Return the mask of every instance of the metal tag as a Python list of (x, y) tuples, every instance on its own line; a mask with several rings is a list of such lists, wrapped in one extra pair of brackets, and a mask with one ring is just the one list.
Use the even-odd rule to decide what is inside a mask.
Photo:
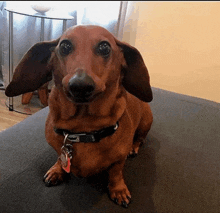
[(64, 149), (60, 156), (61, 161), (61, 165), (63, 169), (64, 170), (68, 173), (70, 173), (71, 161), (72, 155), (71, 157), (70, 153), (66, 152), (65, 149)]
[(70, 173), (71, 162), (72, 156), (72, 145), (70, 144), (66, 144), (66, 140), (68, 136), (67, 134), (64, 139), (64, 144), (61, 149), (61, 151), (62, 151), (60, 156), (61, 164), (62, 167), (64, 171), (67, 171), (65, 172)]

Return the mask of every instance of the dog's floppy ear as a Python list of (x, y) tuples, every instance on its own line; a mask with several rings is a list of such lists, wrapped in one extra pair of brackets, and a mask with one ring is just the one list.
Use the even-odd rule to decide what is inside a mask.
[(130, 93), (137, 97), (141, 100), (145, 102), (149, 102), (152, 101), (153, 97), (151, 88), (149, 74), (147, 68), (139, 51), (135, 48), (127, 43), (121, 42), (116, 39), (116, 42), (118, 46), (122, 49), (126, 63), (127, 64), (123, 66), (123, 70), (124, 76), (122, 83), (125, 89)]
[(51, 53), (56, 45), (58, 44), (59, 40), (58, 38), (57, 40), (53, 40), (49, 42), (40, 42), (31, 47), (23, 57), (15, 69), (12, 80), (7, 87), (5, 91), (6, 96), (11, 97), (30, 92), (34, 91), (40, 87), (45, 83), (51, 80), (52, 80), (52, 74), (51, 70), (48, 66), (48, 62), (51, 56)]

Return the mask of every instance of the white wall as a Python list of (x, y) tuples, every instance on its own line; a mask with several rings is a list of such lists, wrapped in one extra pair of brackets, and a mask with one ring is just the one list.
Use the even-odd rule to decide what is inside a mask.
[(180, 93), (203, 98), (215, 101), (220, 103), (220, 2), (164, 2), (156, 1), (152, 2), (129, 2), (128, 8), (130, 15), (127, 16), (124, 32), (123, 40), (135, 46), (141, 52), (150, 73), (152, 86)]

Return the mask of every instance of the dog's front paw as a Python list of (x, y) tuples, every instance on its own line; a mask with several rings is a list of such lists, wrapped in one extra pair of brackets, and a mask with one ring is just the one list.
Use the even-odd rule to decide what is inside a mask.
[(120, 205), (126, 208), (127, 208), (131, 201), (131, 195), (126, 185), (124, 184), (126, 183), (122, 183), (118, 184), (114, 186), (111, 186), (110, 183), (108, 187), (109, 189), (109, 193), (110, 197), (115, 203)]
[(63, 182), (67, 174), (62, 168), (60, 164), (59, 159), (47, 172), (44, 176), (43, 181), (44, 181), (46, 186), (48, 187), (58, 185)]

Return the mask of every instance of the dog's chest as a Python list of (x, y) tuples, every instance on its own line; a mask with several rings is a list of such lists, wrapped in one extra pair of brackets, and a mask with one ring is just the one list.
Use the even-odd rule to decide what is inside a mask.
[[(106, 169), (113, 164), (117, 162), (125, 159), (129, 153), (132, 147), (133, 137), (134, 131), (130, 131), (132, 130), (130, 121), (125, 114), (119, 121), (119, 128), (115, 132), (114, 134), (105, 138), (101, 139), (101, 141), (92, 143), (86, 143), (80, 142), (72, 143), (72, 146), (70, 172), (78, 176), (86, 177), (86, 176), (94, 174)], [(52, 145), (60, 156), (61, 148), (64, 144), (64, 140), (62, 136), (57, 135), (53, 130), (54, 126), (65, 129), (67, 125), (73, 127), (74, 125), (75, 131), (81, 132), (82, 128), (84, 132), (89, 132), (88, 128), (83, 129), (81, 125), (82, 123), (86, 128), (87, 126), (85, 121), (78, 123), (76, 121), (73, 126), (72, 120), (70, 125), (68, 122), (61, 122), (54, 124), (53, 120), (51, 116), (49, 116), (47, 121), (46, 130), (46, 134), (48, 142)], [(88, 126), (95, 126), (91, 124), (91, 119), (89, 124), (88, 122)], [(105, 121), (109, 124), (109, 118)], [(75, 124), (79, 129), (75, 129)], [(126, 125), (120, 125), (120, 124), (126, 123)], [(66, 164), (65, 159), (64, 160), (64, 164)], [(101, 129), (98, 126), (97, 129)], [(99, 120), (99, 125), (101, 123)], [(53, 132), (53, 134), (50, 133)]]
[(99, 172), (104, 169), (107, 169), (109, 166), (120, 158), (120, 152), (117, 152), (117, 150), (114, 151), (115, 155), (112, 155), (112, 150), (104, 147), (97, 144), (85, 144), (81, 143), (83, 144), (74, 144), (73, 146), (71, 164), (71, 172), (75, 174), (76, 176), (80, 176), (85, 177), (89, 175), (95, 174)]

